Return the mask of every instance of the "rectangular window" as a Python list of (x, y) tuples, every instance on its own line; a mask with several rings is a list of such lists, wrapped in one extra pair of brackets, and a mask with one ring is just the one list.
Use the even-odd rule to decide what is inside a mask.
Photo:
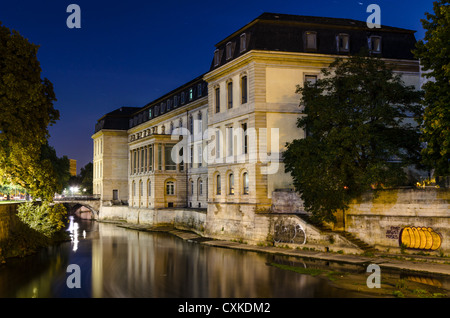
[(189, 91), (189, 101), (192, 101), (193, 97), (194, 92), (193, 94), (193, 88), (190, 88)]
[(174, 182), (170, 181), (168, 183), (167, 181), (166, 188), (166, 194), (169, 195), (174, 195)]
[(215, 105), (216, 113), (219, 113), (220, 111), (220, 89), (218, 86), (215, 90)]
[(349, 35), (347, 34), (339, 34), (338, 37), (337, 46), (338, 44), (338, 52), (349, 52)]
[(220, 158), (220, 130), (218, 129), (217, 128), (215, 136), (216, 148), (216, 158)]
[(162, 145), (160, 144), (159, 143), (157, 148), (158, 154), (158, 170), (162, 170)]
[(174, 96), (174, 107), (177, 107), (178, 105), (178, 96), (176, 96), (178, 95)]
[(227, 86), (227, 93), (228, 105), (228, 109), (231, 109), (233, 106), (233, 87), (232, 82), (229, 82)]
[(202, 85), (201, 83), (197, 85), (197, 96), (200, 97), (202, 96)]
[(214, 66), (215, 66), (219, 65), (220, 61), (219, 50), (215, 50), (214, 55)]
[(230, 42), (229, 41), (226, 45), (226, 58), (227, 60), (231, 58), (232, 56), (232, 43)]
[(181, 94), (181, 104), (184, 104), (185, 102), (185, 94), (183, 91)]
[(248, 152), (248, 142), (247, 127), (247, 123), (244, 123), (240, 126), (242, 127), (243, 135), (243, 148), (242, 150), (243, 154), (247, 154)]
[(144, 150), (145, 149), (141, 148), (141, 155), (140, 166), (141, 166), (140, 168), (140, 172), (144, 172), (144, 165), (145, 155)]
[(233, 127), (228, 127), (227, 130), (227, 140), (228, 144), (227, 149), (227, 154), (228, 156), (232, 156), (233, 154)]
[(113, 192), (113, 200), (118, 200), (118, 190), (114, 189)]
[(193, 165), (193, 157), (194, 159), (193, 155), (194, 156), (193, 152), (194, 152), (193, 146), (191, 146), (190, 149), (190, 160), (189, 165), (192, 169)]
[(149, 171), (153, 171), (153, 160), (154, 162), (153, 153), (153, 147), (149, 147)]
[(304, 81), (310, 84), (315, 84), (317, 80), (317, 75), (305, 75), (305, 77)]
[(244, 32), (242, 35), (241, 33), (240, 40), (240, 52), (242, 52), (246, 50), (246, 35)]
[(221, 176), (219, 175), (217, 175), (216, 180), (216, 194), (219, 195), (221, 194)]
[(176, 164), (172, 158), (172, 152), (173, 146), (171, 145), (165, 145), (165, 170), (176, 170)]
[(381, 37), (377, 36), (371, 36), (369, 39), (369, 50), (373, 53), (381, 53)]
[(248, 83), (247, 85), (247, 76), (243, 76), (241, 79), (241, 103), (243, 104), (247, 103), (248, 91), (247, 93), (248, 88), (247, 90)]
[(136, 174), (137, 172), (137, 156), (136, 151), (133, 151), (133, 174)]
[(197, 148), (198, 167), (201, 167), (202, 165), (202, 146), (200, 145), (198, 145)]
[(144, 172), (147, 172), (148, 170), (148, 166), (147, 157), (148, 159), (147, 147), (145, 147), (144, 152)]
[(316, 32), (307, 31), (305, 34), (306, 38), (306, 49), (309, 50), (316, 50), (317, 48), (317, 36)]

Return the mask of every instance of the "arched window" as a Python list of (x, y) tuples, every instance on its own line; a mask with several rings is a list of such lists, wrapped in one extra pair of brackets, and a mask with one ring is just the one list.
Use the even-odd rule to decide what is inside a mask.
[(216, 194), (219, 195), (221, 194), (221, 177), (219, 173), (216, 177)]
[(243, 194), (248, 194), (249, 192), (249, 181), (248, 174), (246, 171), (243, 175)]
[(135, 187), (136, 189), (135, 181), (133, 181), (132, 184), (132, 196), (135, 196), (136, 192), (136, 190)]
[(192, 197), (194, 194), (194, 184), (193, 180), (190, 180), (189, 185), (190, 183), (190, 190), (189, 188), (190, 194)]
[(143, 182), (141, 181), (139, 181), (139, 195), (140, 197), (143, 196)]
[(169, 195), (174, 195), (175, 193), (174, 189), (175, 185), (173, 181), (169, 181), (167, 182), (166, 183), (166, 194)]
[(148, 196), (151, 197), (151, 191), (152, 193), (151, 188), (151, 182), (149, 179), (148, 184)]
[(229, 193), (230, 195), (234, 195), (234, 176), (232, 172), (230, 175), (229, 173)]

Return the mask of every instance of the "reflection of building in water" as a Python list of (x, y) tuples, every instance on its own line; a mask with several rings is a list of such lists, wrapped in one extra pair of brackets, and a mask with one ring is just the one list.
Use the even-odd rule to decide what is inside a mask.
[(315, 278), (305, 275), (299, 275), (293, 272), (280, 270), (266, 264), (267, 260), (265, 255), (256, 253), (247, 253), (236, 250), (209, 247), (195, 243), (190, 243), (165, 233), (150, 233), (128, 230), (107, 224), (99, 224), (100, 238), (92, 242), (92, 265), (93, 297), (312, 297), (318, 283)]
[[(301, 114), (296, 86), (322, 78), (320, 70), (327, 67), (337, 58), (356, 54), (365, 48), (374, 56), (381, 57), (401, 76), (405, 84), (420, 88), (419, 63), (410, 52), (415, 44), (414, 31), (384, 26), (379, 29), (368, 29), (366, 23), (354, 20), (265, 13), (216, 44), (210, 68), (206, 73), (178, 87), (141, 107), (122, 107), (105, 115), (98, 120), (93, 137), (94, 151), (94, 192), (109, 204), (128, 203), (130, 208), (150, 209), (168, 207), (208, 208), (208, 221), (227, 217), (230, 223), (247, 222), (251, 227), (255, 211), (265, 211), (272, 205), (272, 193), (278, 189), (293, 189), (292, 179), (284, 170), (281, 156), (287, 142), (304, 137), (304, 132), (295, 126)], [(220, 232), (224, 223), (210, 224), (212, 232)], [(190, 138), (184, 137), (181, 128), (189, 132)], [(176, 146), (181, 141), (185, 142), (181, 151)], [(179, 163), (175, 157), (183, 158)]]

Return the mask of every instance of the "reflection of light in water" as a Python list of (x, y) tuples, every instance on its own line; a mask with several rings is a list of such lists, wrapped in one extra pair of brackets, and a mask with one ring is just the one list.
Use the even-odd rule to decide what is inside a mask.
[(83, 238), (86, 238), (86, 232), (87, 231), (83, 230)]
[(68, 230), (70, 233), (71, 240), (73, 243), (73, 251), (76, 251), (78, 248), (78, 241), (79, 243), (78, 236), (78, 230), (79, 226), (78, 223), (73, 221), (73, 216), (71, 216), (69, 217), (70, 221)]

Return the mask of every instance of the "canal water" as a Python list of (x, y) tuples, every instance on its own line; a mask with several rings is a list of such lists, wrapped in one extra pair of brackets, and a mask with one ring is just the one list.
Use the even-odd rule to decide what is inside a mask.
[[(198, 243), (186, 241), (169, 234), (145, 232), (122, 228), (112, 224), (91, 221), (71, 219), (68, 230), (71, 236), (71, 241), (47, 248), (34, 255), (20, 259), (12, 259), (0, 267), (0, 298), (119, 298), (180, 298), (194, 298), (198, 297), (217, 298), (279, 298), (361, 297), (361, 295), (335, 287), (326, 279), (320, 278), (283, 269), (273, 265), (275, 258), (282, 257), (253, 252), (206, 246)], [(296, 265), (307, 266), (299, 260)]]

